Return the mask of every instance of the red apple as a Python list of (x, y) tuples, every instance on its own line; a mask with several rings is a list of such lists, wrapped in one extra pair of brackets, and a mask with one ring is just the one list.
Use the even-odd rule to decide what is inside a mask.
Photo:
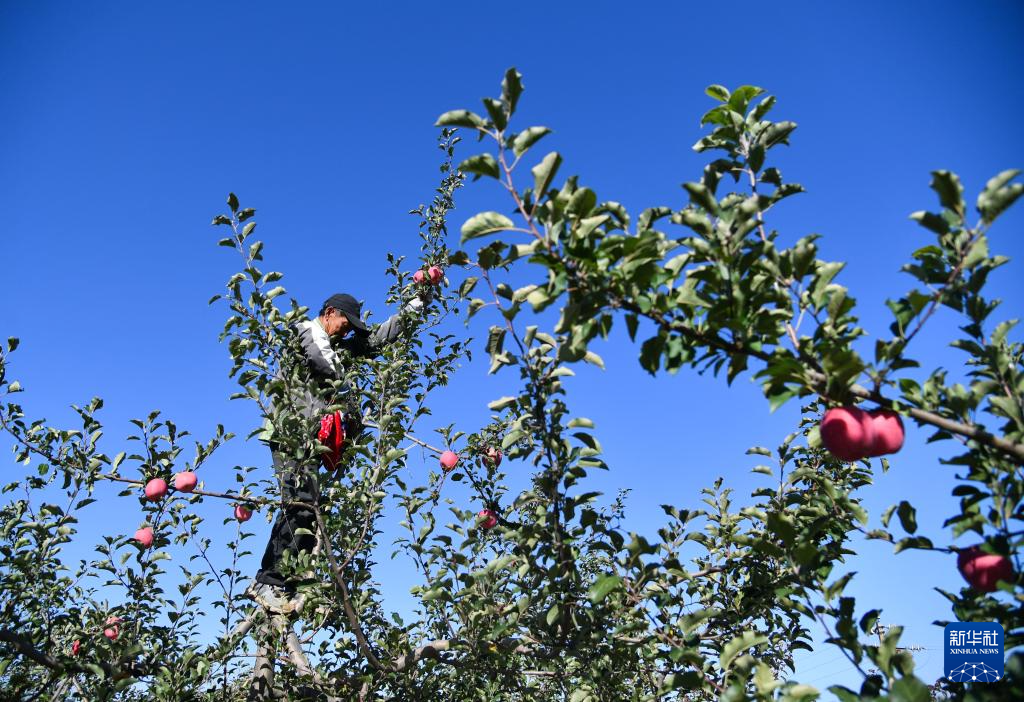
[(899, 414), (891, 410), (885, 409), (877, 409), (868, 412), (873, 434), (873, 440), (867, 456), (872, 457), (896, 453), (901, 449), (904, 442), (905, 435), (903, 422)]
[(148, 481), (145, 486), (145, 494), (148, 500), (153, 501), (158, 501), (167, 495), (168, 487), (166, 481), (160, 478), (155, 478)]
[(413, 275), (413, 279), (414, 283), (419, 284), (425, 283), (426, 275), (423, 270), (417, 270)]
[(147, 549), (152, 546), (154, 539), (154, 533), (152, 527), (144, 527), (139, 529), (135, 533), (134, 538), (142, 547)]
[(234, 509), (234, 516), (239, 522), (243, 522), (247, 521), (251, 518), (252, 514), (251, 510), (246, 507), (242, 505), (236, 505)]
[(75, 640), (71, 647), (71, 655), (76, 656), (78, 655), (81, 647), (80, 640)]
[(503, 455), (500, 449), (493, 447), (488, 447), (484, 454), (484, 461), (495, 467), (498, 467), (502, 461)]
[(119, 617), (111, 616), (106, 621), (106, 627), (103, 632), (105, 637), (112, 641), (116, 640), (119, 635), (119, 625), (123, 620)]
[(449, 472), (455, 467), (459, 460), (459, 455), (450, 450), (445, 450), (440, 457), (440, 464), (445, 472)]
[(960, 551), (957, 560), (958, 569), (971, 587), (982, 592), (988, 593), (996, 590), (998, 581), (1012, 581), (1014, 574), (1013, 566), (1009, 559), (1001, 555), (985, 553), (978, 545)]
[(431, 284), (436, 286), (441, 282), (444, 276), (443, 270), (437, 266), (432, 266), (428, 268), (427, 274), (429, 277)]
[(479, 525), (482, 529), (487, 530), (491, 529), (498, 524), (498, 516), (493, 510), (485, 509), (479, 512), (477, 516), (480, 521)]
[(174, 486), (176, 490), (180, 492), (191, 493), (197, 485), (197, 477), (195, 473), (191, 471), (185, 471), (177, 474), (175, 478)]
[(824, 415), (820, 428), (820, 435), (825, 448), (841, 461), (855, 461), (869, 455), (870, 450), (873, 445), (874, 429), (871, 418), (865, 411), (853, 406), (828, 409)]

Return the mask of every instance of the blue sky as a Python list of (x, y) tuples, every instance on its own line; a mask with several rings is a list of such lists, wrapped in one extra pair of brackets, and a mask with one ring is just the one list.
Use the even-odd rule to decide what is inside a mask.
[[(786, 178), (803, 184), (809, 192), (786, 203), (773, 220), (786, 242), (810, 232), (821, 232), (823, 256), (849, 264), (841, 279), (858, 299), (866, 328), (878, 335), (889, 325), (883, 302), (911, 286), (898, 268), (928, 237), (906, 215), (935, 205), (928, 172), (942, 167), (961, 174), (970, 203), (989, 176), (1024, 163), (1024, 143), (1016, 126), (1022, 107), (1020, 30), (1024, 13), (1017, 2), (976, 3), (658, 3), (520, 4), (498, 10), (467, 3), (364, 6), (308, 2), (295, 9), (268, 3), (7, 3), (0, 6), (0, 235), (5, 293), (0, 299), (0, 334), (23, 339), (13, 370), (29, 391), (21, 397), (30, 415), (70, 422), (69, 405), (102, 395), (110, 453), (130, 430), (127, 420), (157, 408), (202, 438), (219, 422), (243, 436), (257, 420), (251, 407), (225, 399), (233, 390), (226, 349), (216, 343), (225, 310), (205, 305), (236, 266), (208, 224), (230, 190), (256, 209), (268, 267), (286, 272), (289, 292), (312, 306), (334, 291), (352, 291), (382, 318), (386, 252), (416, 255), (418, 243), (409, 210), (430, 198), (437, 179), (434, 118), (448, 109), (478, 106), (512, 64), (526, 76), (518, 124), (544, 124), (555, 130), (544, 145), (564, 154), (563, 174), (575, 173), (602, 198), (619, 200), (634, 211), (655, 204), (684, 205), (680, 182), (697, 179), (705, 160), (689, 148), (700, 137), (699, 116), (712, 104), (702, 91), (710, 83), (760, 85), (779, 98), (774, 117), (799, 122), (792, 148), (775, 157)], [(661, 503), (695, 507), (699, 490), (721, 474), (744, 497), (757, 482), (746, 447), (775, 444), (795, 425), (796, 404), (770, 416), (757, 388), (744, 377), (733, 387), (688, 373), (653, 380), (637, 368), (637, 353), (621, 331), (599, 347), (609, 371), (583, 371), (569, 386), (573, 410), (594, 419), (613, 471), (594, 480), (607, 493), (629, 486), (629, 529), (652, 535), (662, 521)], [(941, 676), (941, 631), (929, 622), (951, 616), (934, 587), (960, 587), (953, 558), (913, 553), (894, 557), (885, 545), (869, 543), (853, 563), (861, 609), (882, 606), (884, 621), (906, 625), (905, 641), (928, 648), (917, 657), (926, 681)], [(910, 427), (906, 448), (864, 497), (875, 518), (887, 505), (912, 497), (924, 532), (942, 540), (941, 523), (953, 510), (954, 471), (937, 462), (952, 446), (925, 445), (926, 432)], [(514, 377), (484, 378), (486, 368), (473, 363), (435, 400), (434, 418), (471, 429), (486, 420), (486, 401), (510, 392)], [(1000, 318), (1022, 315), (1020, 207), (996, 224), (991, 247), (1016, 261), (993, 277), (991, 294), (1005, 299)], [(961, 369), (960, 357), (945, 347), (955, 320), (941, 313), (914, 344), (925, 365)], [(828, 648), (802, 658), (798, 678), (821, 687), (850, 678), (837, 650)], [(497, 188), (481, 182), (459, 192), (452, 231), (476, 211), (508, 207)], [(234, 464), (270, 465), (264, 448), (237, 441), (205, 480), (228, 488)], [(381, 577), (396, 609), (406, 606), (408, 583), (399, 565), (384, 563)], [(83, 521), (83, 542), (116, 527)], [(120, 530), (134, 532), (140, 513), (129, 503)], [(254, 518), (260, 548), (268, 525)], [(475, 327), (478, 354), (486, 329)]]

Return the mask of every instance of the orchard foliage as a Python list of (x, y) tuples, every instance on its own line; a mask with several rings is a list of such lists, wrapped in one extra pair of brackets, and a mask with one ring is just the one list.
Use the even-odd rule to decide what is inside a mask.
[[(792, 679), (794, 650), (811, 647), (810, 625), (817, 621), (865, 678), (859, 689), (831, 688), (840, 699), (922, 700), (930, 694), (893, 627), (880, 641), (870, 637), (881, 614), (844, 593), (853, 574), (838, 575), (859, 533), (955, 561), (953, 540), (1013, 559), (1015, 575), (992, 592), (944, 592), (959, 620), (1001, 622), (1008, 650), (1023, 643), (1020, 576), (1024, 394), (1022, 345), (1010, 339), (1015, 320), (998, 320), (998, 301), (983, 296), (988, 276), (1008, 260), (989, 251), (989, 228), (1024, 190), (1012, 170), (989, 180), (970, 215), (955, 174), (933, 173), (939, 211), (913, 213), (929, 237), (904, 268), (915, 287), (888, 303), (894, 321), (872, 346), (858, 320), (856, 301), (840, 283), (843, 264), (819, 259), (815, 235), (792, 239), (771, 228), (773, 208), (803, 191), (772, 166), (773, 149), (789, 144), (797, 125), (768, 119), (776, 100), (752, 86), (708, 88), (714, 106), (701, 119), (709, 131), (693, 147), (710, 158), (699, 180), (684, 184), (685, 202), (631, 213), (563, 172), (562, 156), (538, 151), (550, 128), (515, 124), (522, 77), (512, 68), (481, 114), (462, 109), (441, 114), (442, 180), (430, 205), (416, 209), (422, 246), (415, 262), (389, 255), (390, 302), (401, 308), (426, 287), (413, 269), (443, 268), (447, 277), (421, 313), (402, 311), (403, 336), (375, 358), (344, 357), (337, 382), (312, 377), (291, 324), (317, 312), (287, 298), (282, 272), (263, 271), (263, 243), (255, 238), (255, 212), (230, 195), (228, 212), (213, 219), (243, 263), (217, 300), (230, 312), (223, 332), (242, 401), (253, 401), (265, 423), (249, 436), (271, 439), (296, 458), (323, 454), (314, 426), (295, 409), (307, 393), (320, 393), (335, 410), (361, 415), (367, 431), (350, 438), (338, 471), (320, 471), (321, 497), (303, 507), (315, 515), (317, 549), (283, 564), (300, 581), (301, 611), (290, 618), (257, 612), (242, 595), (249, 565), (245, 526), (229, 544), (215, 544), (200, 532), (201, 506), (242, 504), (266, 514), (280, 504), (280, 490), (267, 465), (237, 468), (237, 486), (212, 485), (149, 503), (141, 493), (144, 482), (202, 468), (232, 435), (223, 430), (185, 454), (185, 432), (153, 411), (113, 458), (101, 451), (100, 399), (78, 409), (82, 429), (62, 430), (26, 417), (7, 374), (18, 341), (11, 339), (0, 362), (1, 422), (14, 441), (18, 462), (35, 467), (5, 486), (0, 529), (0, 687), (23, 699), (131, 699), (534, 700), (815, 699), (820, 691)], [(591, 345), (613, 333), (618, 322), (637, 345), (640, 365), (655, 376), (687, 369), (759, 380), (769, 409), (799, 400), (804, 418), (775, 448), (752, 447), (766, 484), (740, 502), (722, 479), (678, 505), (664, 505), (665, 522), (655, 535), (626, 532), (624, 495), (606, 501), (587, 484), (590, 471), (607, 470), (595, 425), (571, 409), (567, 384), (577, 363), (605, 366)], [(872, 518), (860, 503), (880, 462), (840, 462), (822, 448), (817, 425), (827, 407), (854, 404), (892, 409), (941, 440), (955, 440), (947, 479), (962, 508), (943, 524), (919, 524), (908, 500)], [(443, 425), (429, 442), (417, 430), (430, 415), (429, 401), (470, 356), (473, 340), (448, 331), (459, 314), (480, 335), (493, 373), (507, 379), (508, 393), (490, 403), (491, 423), (471, 431)], [(151, 550), (122, 537), (107, 537), (94, 560), (74, 567), (60, 559), (81, 511), (111, 496), (110, 481), (138, 500), (146, 522), (156, 533)], [(393, 547), (418, 575), (416, 611), (407, 619), (388, 611), (374, 573), (386, 522), (405, 530)], [(911, 343), (940, 306), (963, 317), (951, 343), (965, 354), (965, 373), (921, 369)], [(468, 218), (457, 249), (448, 242), (447, 219), (465, 175), (496, 184), (506, 204)], [(1015, 653), (1000, 684), (947, 690), (972, 699), (1000, 699), (1022, 685), (1024, 659)], [(453, 470), (414, 471), (421, 451), (461, 456)], [(466, 131), (485, 149), (452, 166), (455, 148)], [(217, 613), (221, 635), (213, 642), (200, 638), (201, 612)], [(470, 486), (472, 503), (452, 499), (449, 481)], [(122, 617), (115, 640), (101, 635), (110, 616)], [(488, 458), (499, 447), (506, 463)]]

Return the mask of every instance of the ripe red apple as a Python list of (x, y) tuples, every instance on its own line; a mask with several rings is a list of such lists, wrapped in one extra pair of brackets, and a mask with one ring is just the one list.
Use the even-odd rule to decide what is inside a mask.
[(152, 527), (144, 527), (139, 529), (135, 533), (134, 538), (142, 547), (147, 549), (152, 546), (154, 539), (154, 533)]
[(856, 461), (868, 455), (873, 444), (874, 431), (871, 417), (864, 411), (854, 406), (833, 408), (825, 412), (820, 428), (820, 433), (823, 445), (837, 458), (842, 461)]
[(873, 434), (873, 440), (867, 456), (872, 457), (896, 453), (901, 449), (904, 442), (905, 435), (903, 422), (899, 414), (891, 410), (885, 409), (877, 409), (868, 412)]
[(440, 457), (440, 464), (445, 472), (449, 472), (455, 467), (459, 460), (459, 455), (450, 450), (445, 450)]
[(481, 520), (479, 526), (485, 530), (489, 530), (498, 524), (498, 516), (493, 510), (485, 509), (478, 512), (478, 518)]
[(236, 505), (234, 509), (234, 516), (239, 522), (243, 522), (247, 521), (251, 518), (252, 514), (251, 510), (243, 505)]
[(175, 478), (174, 486), (176, 491), (187, 493), (191, 493), (197, 485), (197, 477), (195, 473), (191, 471), (185, 471), (177, 474)]
[(106, 627), (103, 632), (105, 637), (112, 641), (116, 640), (119, 635), (119, 625), (123, 620), (119, 617), (111, 616), (106, 621)]
[(986, 553), (977, 545), (960, 551), (957, 560), (958, 569), (972, 588), (987, 593), (997, 590), (996, 583), (1001, 580), (1009, 582), (1013, 579), (1014, 573), (1013, 566), (1010, 560), (1002, 555)]
[(71, 647), (71, 656), (78, 656), (81, 646), (80, 641), (76, 639), (73, 643)]
[(436, 286), (441, 282), (444, 276), (443, 270), (437, 266), (432, 266), (428, 268), (427, 274), (429, 277), (431, 284)]
[(417, 270), (413, 275), (413, 279), (414, 283), (419, 284), (423, 284), (426, 278), (426, 273), (422, 270)]
[(484, 460), (489, 464), (495, 467), (498, 467), (502, 461), (503, 455), (500, 449), (493, 447), (488, 447), (484, 454)]
[(161, 478), (155, 478), (148, 481), (145, 486), (145, 494), (148, 500), (153, 501), (158, 501), (167, 495), (168, 487), (166, 481)]

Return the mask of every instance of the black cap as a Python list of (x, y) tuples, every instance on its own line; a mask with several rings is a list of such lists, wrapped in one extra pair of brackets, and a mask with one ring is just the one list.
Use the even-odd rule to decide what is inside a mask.
[(361, 310), (361, 304), (352, 296), (347, 294), (339, 293), (331, 296), (325, 301), (324, 306), (333, 308), (345, 316), (356, 331), (363, 334), (368, 334), (369, 330), (360, 318)]

